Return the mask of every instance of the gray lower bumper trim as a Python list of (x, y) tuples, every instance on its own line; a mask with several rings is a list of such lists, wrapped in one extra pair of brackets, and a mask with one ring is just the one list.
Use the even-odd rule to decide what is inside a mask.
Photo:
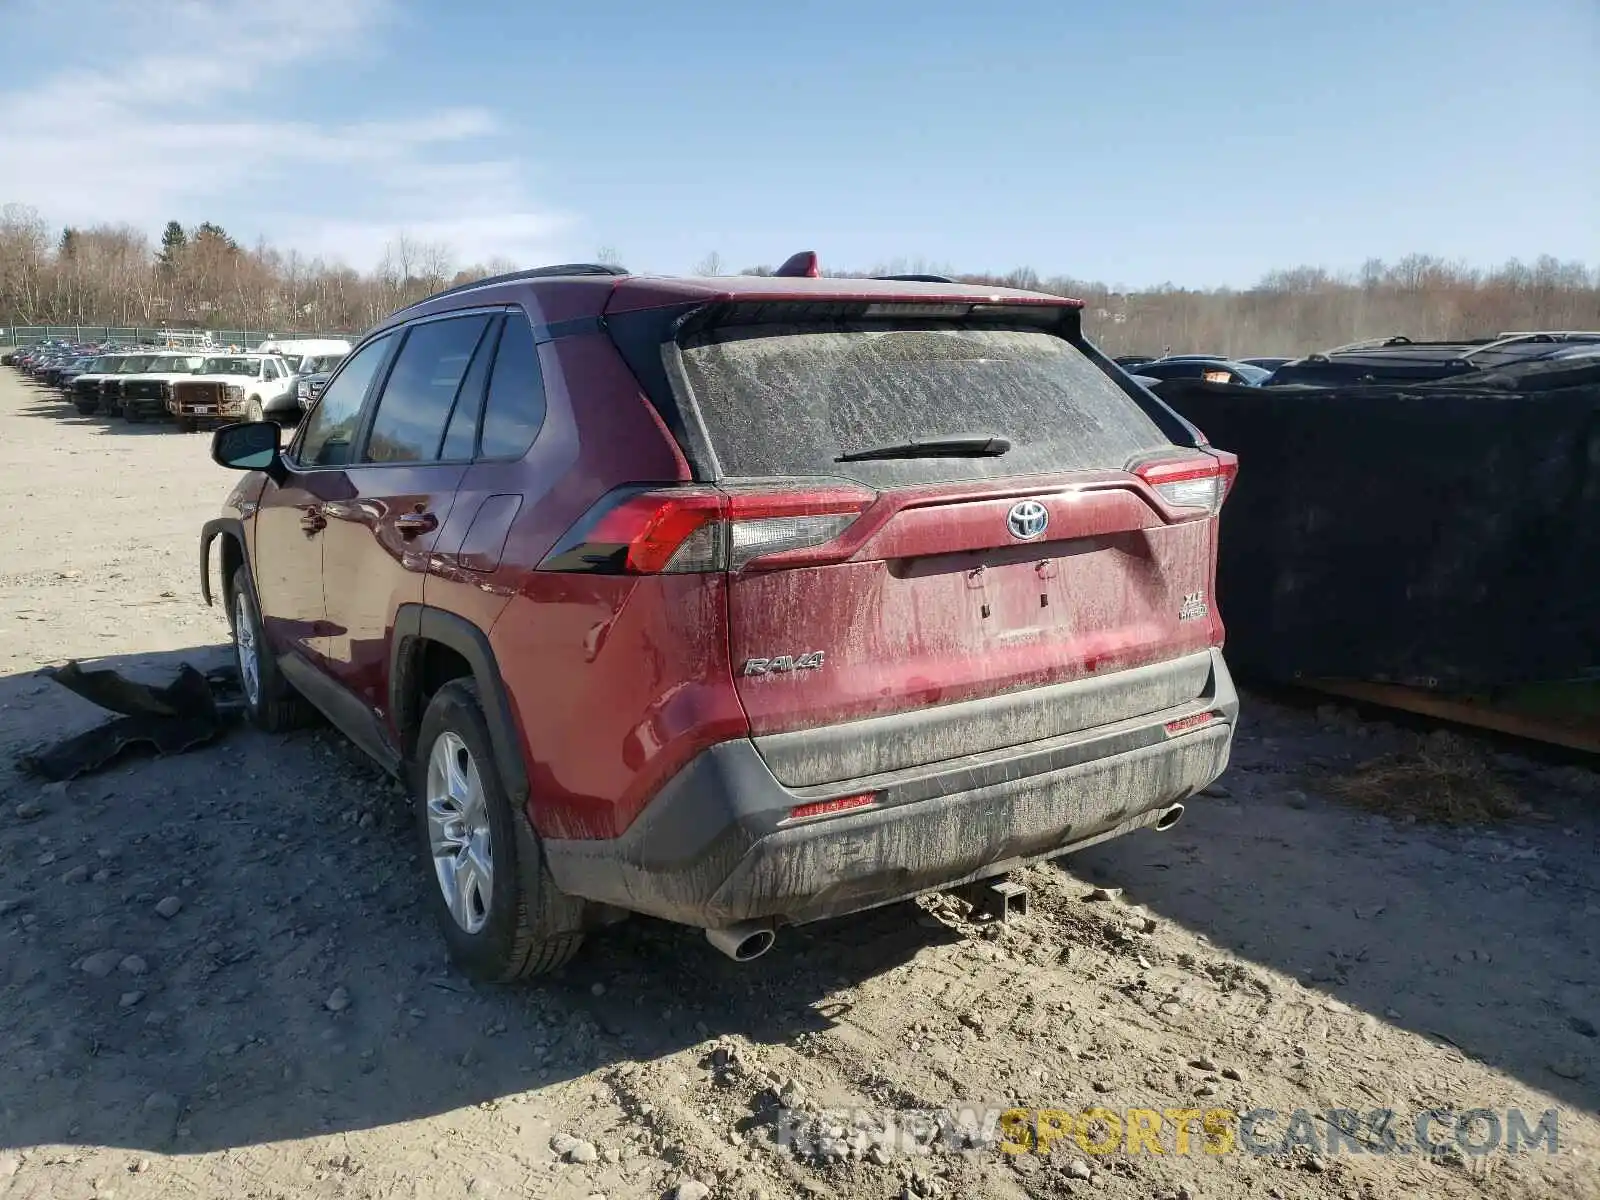
[[(992, 875), (1152, 823), (1169, 804), (1193, 796), (1223, 772), (1227, 764), (1238, 700), (1218, 655), (1204, 696), (1180, 708), (1084, 733), (836, 786), (836, 795), (874, 789), (884, 798), (875, 808), (793, 824), (786, 821), (789, 810), (824, 789), (790, 790), (778, 782), (751, 741), (728, 742), (706, 751), (669, 784), (622, 837), (604, 841), (547, 840), (544, 847), (556, 884), (569, 894), (712, 929), (749, 918), (801, 924)], [(1193, 711), (1216, 711), (1218, 719), (1189, 733), (1167, 737), (1165, 722)]]
[(1166, 710), (1201, 697), (1214, 673), (1214, 651), (1204, 651), (1168, 661), (1081, 679), (830, 726), (755, 738), (755, 743), (777, 779), (787, 786), (800, 788), (897, 771), (926, 763), (928, 746), (949, 747), (943, 757), (987, 752), (1097, 729), (1128, 719)]

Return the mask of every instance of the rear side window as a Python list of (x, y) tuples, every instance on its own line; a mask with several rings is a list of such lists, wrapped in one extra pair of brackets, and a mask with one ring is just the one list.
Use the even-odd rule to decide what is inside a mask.
[(380, 396), (363, 458), (370, 463), (399, 463), (437, 460), (445, 430), (474, 353), (491, 319), (486, 313), (427, 322), (411, 328)]
[(530, 447), (544, 420), (546, 401), (536, 345), (530, 325), (522, 315), (514, 312), (508, 318), (500, 342), (485, 404), (479, 452), (483, 458), (513, 458), (522, 456)]
[(495, 350), (496, 334), (492, 326), (483, 336), (457, 397), (456, 403), (448, 424), (439, 458), (445, 461), (467, 461), (472, 459), (488, 376)]
[(347, 464), (365, 396), (393, 338), (393, 334), (385, 334), (369, 342), (352, 357), (343, 370), (324, 390), (318, 402), (305, 419), (297, 461), (304, 466), (330, 466)]
[[(680, 348), (684, 373), (724, 475), (733, 478), (832, 476), (888, 487), (1091, 468), (1122, 468), (1135, 454), (1170, 443), (1152, 419), (1072, 343), (1046, 331), (927, 323), (916, 326), (840, 322), (817, 326), (768, 324), (717, 327), (692, 337)], [(1010, 451), (998, 457), (897, 459), (838, 463), (839, 455), (913, 441), (964, 436), (1000, 436), (1012, 442)]]

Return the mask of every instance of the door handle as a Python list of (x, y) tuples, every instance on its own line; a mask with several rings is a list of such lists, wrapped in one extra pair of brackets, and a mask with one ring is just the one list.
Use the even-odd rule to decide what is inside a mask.
[(303, 531), (309, 535), (317, 533), (326, 527), (327, 521), (317, 507), (312, 506), (304, 509), (300, 519), (300, 524)]
[(439, 524), (437, 519), (431, 512), (413, 512), (400, 515), (395, 521), (396, 530), (404, 537), (410, 538), (435, 530)]

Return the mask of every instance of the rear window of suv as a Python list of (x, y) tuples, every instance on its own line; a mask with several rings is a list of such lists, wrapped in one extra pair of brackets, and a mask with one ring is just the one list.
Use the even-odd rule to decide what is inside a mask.
[[(1045, 330), (930, 324), (902, 327), (838, 321), (822, 326), (768, 324), (718, 327), (688, 337), (680, 348), (683, 370), (725, 477), (738, 478), (828, 476), (852, 479), (879, 488), (1094, 468), (1120, 468), (1138, 454), (1170, 443), (1158, 425), (1074, 344)], [(1012, 449), (1000, 456), (889, 459), (840, 463), (837, 456), (882, 446), (963, 435), (1008, 438)]]

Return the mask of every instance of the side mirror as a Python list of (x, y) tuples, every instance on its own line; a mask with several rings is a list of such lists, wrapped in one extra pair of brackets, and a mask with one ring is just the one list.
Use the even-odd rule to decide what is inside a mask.
[(287, 471), (282, 461), (280, 444), (281, 430), (277, 423), (271, 420), (228, 424), (219, 428), (213, 433), (211, 458), (220, 465), (235, 470), (261, 470), (280, 485), (287, 476)]

